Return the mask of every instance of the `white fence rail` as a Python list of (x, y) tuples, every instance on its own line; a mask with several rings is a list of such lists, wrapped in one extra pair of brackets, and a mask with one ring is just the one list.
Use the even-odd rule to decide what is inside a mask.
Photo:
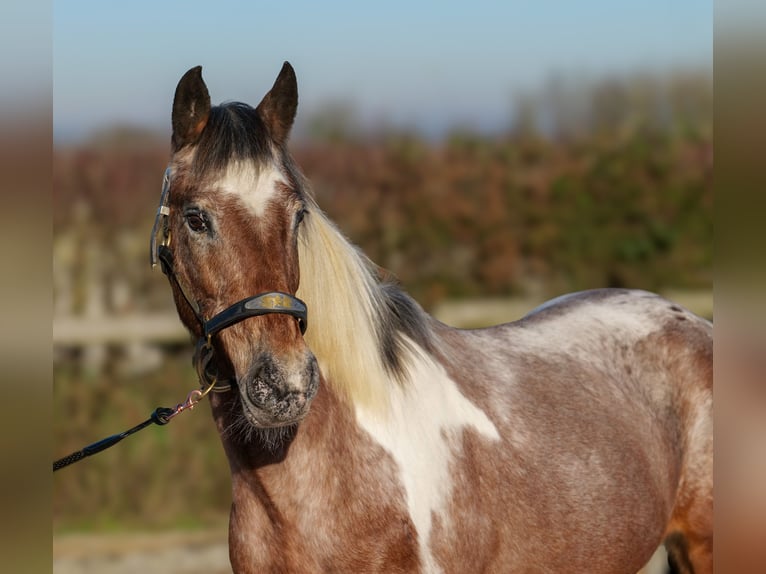
[[(189, 342), (189, 335), (174, 312), (117, 316), (104, 315), (99, 317), (77, 316), (60, 316), (53, 319), (53, 346), (76, 347), (94, 345), (121, 345), (134, 343), (155, 344), (172, 344)], [(476, 327), (516, 320), (544, 301), (532, 298), (489, 298), (472, 300), (447, 301), (437, 306), (433, 311), (434, 316), (445, 323), (459, 327)], [(663, 294), (668, 298), (702, 316), (711, 318), (713, 313), (713, 293), (708, 291), (671, 291)]]
[(84, 316), (56, 317), (53, 322), (53, 342), (55, 346), (77, 347), (91, 345), (121, 345), (133, 343), (158, 344), (171, 344), (189, 341), (190, 337), (175, 313), (166, 312), (162, 313), (124, 316), (105, 316), (95, 319)]

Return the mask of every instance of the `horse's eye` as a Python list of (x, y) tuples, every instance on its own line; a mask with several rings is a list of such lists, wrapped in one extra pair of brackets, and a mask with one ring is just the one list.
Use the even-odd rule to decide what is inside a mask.
[(297, 212), (295, 220), (295, 227), (299, 226), (303, 220), (305, 215), (305, 209), (301, 209)]
[(186, 221), (189, 227), (192, 231), (199, 233), (206, 231), (208, 229), (208, 225), (207, 220), (203, 213), (196, 211), (190, 211), (185, 214)]

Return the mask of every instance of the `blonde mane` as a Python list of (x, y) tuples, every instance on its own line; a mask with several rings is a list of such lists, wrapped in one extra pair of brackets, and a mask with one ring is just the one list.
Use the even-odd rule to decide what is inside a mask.
[[(300, 274), (300, 286), (296, 294), (307, 304), (309, 311), (309, 326), (305, 337), (320, 366), (325, 380), (342, 397), (354, 404), (374, 410), (387, 409), (391, 386), (399, 383), (383, 351), (386, 328), (391, 329), (392, 302), (384, 286), (380, 284), (374, 264), (350, 242), (309, 198), (310, 208), (301, 226), (298, 239)], [(401, 355), (399, 362), (405, 370), (414, 356), (411, 338), (395, 332), (397, 350)]]

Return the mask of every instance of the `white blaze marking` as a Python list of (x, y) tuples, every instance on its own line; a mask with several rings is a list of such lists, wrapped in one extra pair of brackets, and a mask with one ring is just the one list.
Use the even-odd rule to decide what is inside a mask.
[(419, 350), (414, 355), (409, 366), (409, 381), (402, 385), (391, 385), (389, 411), (373, 413), (361, 407), (357, 407), (357, 421), (373, 438), (391, 454), (399, 466), (401, 480), (405, 489), (410, 516), (418, 532), (421, 559), (426, 573), (440, 571), (428, 547), (432, 523), (432, 513), (436, 512), (446, 521), (445, 510), (452, 488), (449, 464), (461, 430), (468, 426), (490, 440), (500, 440), (497, 429), (485, 414), (460, 393), (454, 381), (450, 379), (443, 367)]
[(259, 169), (247, 162), (233, 162), (227, 169), (224, 176), (218, 183), (220, 188), (223, 193), (239, 197), (246, 207), (258, 218), (264, 215), (271, 201), (276, 194), (276, 183), (286, 183), (284, 176), (276, 169), (270, 166)]

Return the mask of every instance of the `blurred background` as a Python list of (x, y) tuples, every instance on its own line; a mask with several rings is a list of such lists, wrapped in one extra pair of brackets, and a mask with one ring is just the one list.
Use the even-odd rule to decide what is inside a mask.
[[(568, 291), (607, 286), (641, 288), (663, 293), (712, 319), (713, 2), (651, 0), (626, 5), (594, 0), (562, 4), (517, 2), (429, 3), (387, 2), (384, 9), (347, 2), (267, 4), (134, 1), (127, 4), (74, 0), (53, 4), (53, 446), (55, 458), (142, 421), (157, 406), (174, 406), (195, 386), (189, 341), (176, 316), (165, 277), (148, 266), (148, 243), (169, 150), (171, 103), (177, 81), (187, 69), (200, 64), (214, 103), (236, 99), (256, 106), (288, 59), (298, 75), (300, 103), (290, 149), (312, 184), (320, 205), (373, 261), (391, 271), (425, 308), (447, 323), (470, 327), (518, 318), (541, 301)], [(154, 427), (53, 476), (54, 567), (57, 572), (104, 571), (107, 563), (138, 569), (123, 554), (128, 537), (147, 555), (156, 555), (159, 532), (194, 548), (207, 548), (200, 540), (224, 544), (229, 501), (229, 471), (205, 405), (162, 428)], [(226, 571), (225, 546), (210, 549), (208, 572)], [(175, 557), (175, 571), (192, 571)]]

